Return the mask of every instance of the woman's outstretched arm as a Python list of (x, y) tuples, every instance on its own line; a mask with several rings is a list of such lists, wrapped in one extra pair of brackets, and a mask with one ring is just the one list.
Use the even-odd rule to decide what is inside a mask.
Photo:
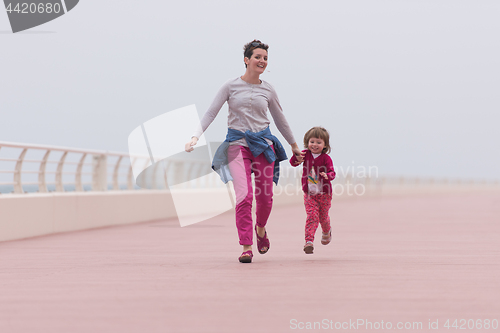
[(186, 143), (185, 148), (185, 152), (190, 152), (194, 150), (193, 146), (195, 146), (199, 138), (214, 120), (225, 102), (229, 99), (229, 85), (227, 81), (219, 90), (212, 103), (205, 113), (200, 123), (190, 141)]

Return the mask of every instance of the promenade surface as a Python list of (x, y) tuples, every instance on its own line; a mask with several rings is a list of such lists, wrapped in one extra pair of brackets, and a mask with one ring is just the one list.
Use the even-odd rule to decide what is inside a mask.
[[(332, 209), (333, 243), (323, 247), (317, 238), (314, 255), (305, 255), (302, 250), (305, 213), (302, 206), (274, 208), (268, 228), (272, 249), (265, 255), (255, 254), (253, 264), (241, 264), (236, 260), (241, 252), (231, 212), (192, 226), (180, 228), (176, 220), (161, 221), (78, 232), (0, 243), (0, 333), (28, 333), (229, 332), (318, 332), (323, 331), (360, 332), (453, 332), (459, 329), (443, 327), (448, 319), (470, 332), (500, 332), (500, 328), (472, 328), (469, 319), (500, 320), (500, 191), (468, 193), (371, 197), (335, 200)], [(306, 329), (320, 321), (322, 328)], [(344, 329), (336, 330), (335, 326), (343, 325)], [(433, 325), (436, 329), (429, 329), (429, 320)], [(393, 330), (386, 330), (389, 322)]]

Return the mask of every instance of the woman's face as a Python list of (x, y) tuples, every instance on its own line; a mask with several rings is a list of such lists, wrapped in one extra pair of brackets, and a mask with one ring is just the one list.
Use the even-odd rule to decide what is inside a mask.
[(255, 50), (254, 48), (251, 58), (249, 58), (245, 57), (245, 64), (247, 65), (247, 69), (258, 73), (259, 75), (263, 73), (267, 66), (267, 61), (268, 55), (266, 50), (260, 48), (256, 48)]

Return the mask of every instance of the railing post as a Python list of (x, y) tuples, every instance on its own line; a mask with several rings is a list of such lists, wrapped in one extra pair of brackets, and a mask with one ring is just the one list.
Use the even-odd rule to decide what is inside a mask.
[(107, 155), (93, 155), (93, 161), (92, 184), (92, 190), (97, 191), (105, 191), (107, 188)]
[(22, 193), (24, 192), (22, 186), (21, 177), (22, 165), (27, 151), (26, 147), (21, 153), (16, 163), (14, 177), (14, 193)]
[(40, 193), (44, 193), (48, 192), (47, 186), (46, 185), (46, 181), (45, 174), (47, 161), (51, 151), (47, 150), (40, 165), (38, 179), (38, 190)]
[(123, 157), (124, 156), (120, 156), (117, 161), (114, 169), (113, 176), (113, 189), (115, 190), (120, 190), (118, 181), (119, 169), (120, 163)]
[(82, 171), (83, 165), (87, 155), (86, 153), (83, 153), (82, 157), (81, 157), (79, 162), (77, 168), (75, 175), (75, 191), (84, 191), (82, 183)]
[(66, 150), (61, 157), (61, 158), (58, 164), (56, 174), (56, 192), (64, 192), (64, 188), (62, 178), (63, 167), (64, 165), (65, 159), (68, 153)]
[[(158, 162), (154, 164), (152, 172), (150, 176), (151, 182), (151, 189), (160, 189), (162, 188), (160, 183), (158, 179), (158, 168), (160, 164), (160, 162)], [(162, 180), (164, 179), (163, 175), (163, 171), (161, 175)]]
[(127, 187), (129, 190), (133, 190), (134, 188), (134, 184), (133, 169), (134, 165), (136, 162), (138, 158), (136, 157), (131, 160), (131, 161), (127, 176)]

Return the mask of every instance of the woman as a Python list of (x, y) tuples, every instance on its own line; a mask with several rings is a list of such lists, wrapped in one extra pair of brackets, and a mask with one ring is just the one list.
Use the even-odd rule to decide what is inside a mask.
[[(277, 183), (279, 175), (279, 161), (286, 159), (283, 148), (278, 139), (271, 134), (269, 130), (270, 121), (267, 116), (268, 108), (279, 131), (290, 145), (293, 152), (299, 161), (302, 161), (301, 151), (296, 142), (280, 105), (276, 92), (270, 84), (260, 79), (260, 75), (264, 72), (267, 66), (268, 54), (268, 45), (261, 43), (258, 39), (244, 45), (244, 61), (246, 70), (243, 76), (228, 81), (221, 87), (214, 100), (202, 119), (200, 128), (195, 132), (190, 142), (186, 144), (185, 150), (189, 152), (193, 150), (200, 136), (213, 121), (226, 101), (229, 107), (228, 122), (228, 133), (225, 144), (220, 146), (214, 159), (214, 169), (219, 172), (224, 181), (233, 180), (236, 196), (236, 221), (240, 242), (243, 247), (243, 252), (238, 261), (245, 263), (250, 263), (253, 257), (252, 248), (252, 218), (251, 213), (253, 197), (253, 191), (251, 179), (251, 173), (255, 173), (256, 201), (256, 225), (257, 245), (259, 253), (264, 254), (269, 250), (270, 244), (265, 227), (272, 208), (273, 180)], [(215, 166), (216, 162), (221, 156), (224, 161)]]

